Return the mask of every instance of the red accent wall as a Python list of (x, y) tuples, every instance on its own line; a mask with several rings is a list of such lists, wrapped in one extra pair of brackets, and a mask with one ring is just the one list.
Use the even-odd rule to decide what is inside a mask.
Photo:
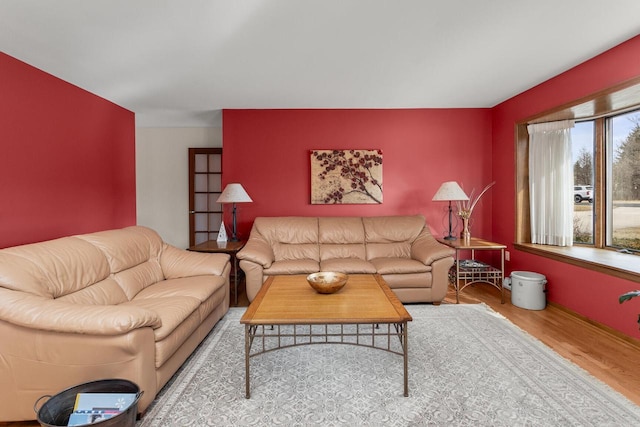
[(62, 236), (133, 225), (136, 221), (135, 194), (135, 118), (133, 113), (86, 91), (0, 52), (0, 248), (55, 238)]
[(615, 278), (611, 276), (515, 250), (511, 244), (515, 238), (515, 123), (549, 109), (584, 97), (640, 75), (640, 35), (493, 108), (492, 113), (493, 140), (492, 149), (494, 160), (492, 174), (495, 180), (502, 184), (503, 191), (494, 193), (493, 225), (492, 234), (494, 239), (509, 244), (512, 260), (508, 265), (508, 271), (521, 270), (534, 271), (544, 274), (548, 280), (548, 299), (590, 318), (634, 337), (639, 337), (637, 320), (640, 309), (639, 302), (634, 301), (620, 305), (617, 298), (620, 294), (640, 287), (638, 283)]
[[(455, 179), (469, 188), (481, 188), (491, 180), (491, 144), (490, 109), (408, 109), (403, 110), (223, 110), (223, 138), (224, 142), (223, 175), (225, 182), (240, 182), (255, 202), (246, 204), (238, 204), (238, 231), (241, 236), (247, 236), (253, 219), (258, 216), (324, 216), (424, 214), (434, 233), (441, 235), (446, 226), (445, 202), (431, 202), (432, 198), (442, 182)], [(314, 149), (381, 149), (383, 153), (383, 204), (337, 205), (310, 205), (310, 151)], [(491, 210), (490, 196), (479, 206), (472, 232), (481, 234), (490, 232)], [(227, 210), (225, 222), (230, 224), (230, 215)]]

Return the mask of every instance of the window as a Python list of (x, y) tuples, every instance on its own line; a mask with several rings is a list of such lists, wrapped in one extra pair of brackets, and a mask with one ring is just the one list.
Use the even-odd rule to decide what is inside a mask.
[[(578, 244), (595, 244), (594, 233), (597, 228), (601, 228), (603, 232), (602, 246), (630, 253), (640, 254), (640, 109), (626, 113), (577, 123), (572, 130), (572, 145), (574, 176), (574, 242)], [(596, 160), (604, 164), (604, 186), (594, 189), (594, 167), (597, 152), (604, 157)], [(593, 200), (598, 196), (606, 198), (600, 210), (594, 212)], [(594, 227), (594, 220), (599, 217), (603, 219)], [(596, 131), (600, 127), (604, 127), (602, 132)], [(595, 146), (602, 146), (601, 150), (596, 150)]]
[(606, 203), (606, 245), (615, 248), (640, 255), (640, 110), (615, 116), (607, 119), (606, 124), (606, 181), (607, 198)]
[[(521, 250), (633, 281), (640, 282), (640, 190), (640, 76), (595, 94), (529, 118), (516, 125), (516, 226), (515, 247)], [(572, 247), (531, 244), (529, 190), (529, 137), (527, 125), (552, 121), (575, 120), (575, 126), (572, 130), (572, 157), (574, 177), (573, 198), (574, 214), (573, 219), (574, 243)]]
[(573, 225), (573, 238), (574, 244), (594, 244), (594, 215), (593, 202), (595, 197), (593, 187), (594, 182), (595, 130), (593, 121), (587, 121), (585, 122), (577, 122), (571, 131), (572, 145), (572, 154), (574, 178), (574, 184), (573, 198), (574, 202)]

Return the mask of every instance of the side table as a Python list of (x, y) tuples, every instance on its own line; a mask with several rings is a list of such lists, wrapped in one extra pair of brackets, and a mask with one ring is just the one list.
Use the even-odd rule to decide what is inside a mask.
[(239, 274), (238, 261), (236, 254), (243, 248), (246, 243), (245, 240), (236, 241), (220, 242), (214, 240), (210, 240), (191, 247), (187, 249), (191, 251), (210, 253), (224, 253), (230, 255), (233, 268), (234, 299), (236, 307), (238, 303), (238, 278)]
[[(504, 275), (504, 253), (506, 245), (492, 242), (477, 238), (449, 240), (438, 238), (439, 242), (455, 249), (455, 263), (450, 272), (450, 279), (456, 292), (456, 303), (459, 303), (459, 293), (466, 287), (475, 283), (487, 283), (495, 287), (501, 291), (501, 303), (504, 304), (504, 289), (503, 285)], [(481, 262), (475, 261), (475, 250), (500, 250), (500, 269)], [(460, 260), (461, 251), (471, 251), (471, 260)]]

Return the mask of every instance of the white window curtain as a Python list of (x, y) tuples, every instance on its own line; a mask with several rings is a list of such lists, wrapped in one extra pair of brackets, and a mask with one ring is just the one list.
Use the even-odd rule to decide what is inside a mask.
[(531, 236), (532, 243), (562, 246), (573, 246), (573, 171), (571, 141), (571, 129), (574, 125), (574, 121), (558, 121), (553, 122), (528, 125), (529, 141), (529, 180)]

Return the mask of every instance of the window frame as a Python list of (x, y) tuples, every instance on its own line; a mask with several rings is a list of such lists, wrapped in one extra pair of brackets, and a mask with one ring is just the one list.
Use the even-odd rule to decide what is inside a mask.
[[(516, 192), (515, 196), (516, 224), (514, 248), (520, 250), (628, 280), (640, 282), (640, 265), (637, 255), (623, 254), (606, 247), (605, 227), (606, 223), (606, 197), (602, 197), (606, 179), (604, 145), (606, 117), (623, 113), (640, 108), (640, 76), (628, 81), (580, 99), (527, 118), (517, 123), (515, 131), (516, 177)], [(528, 164), (529, 135), (527, 129), (528, 124), (552, 121), (557, 120), (594, 120), (596, 142), (594, 152), (594, 186), (596, 193), (601, 195), (594, 199), (593, 209), (596, 217), (594, 223), (594, 244), (586, 246), (578, 245), (566, 247), (532, 244), (530, 234)]]

